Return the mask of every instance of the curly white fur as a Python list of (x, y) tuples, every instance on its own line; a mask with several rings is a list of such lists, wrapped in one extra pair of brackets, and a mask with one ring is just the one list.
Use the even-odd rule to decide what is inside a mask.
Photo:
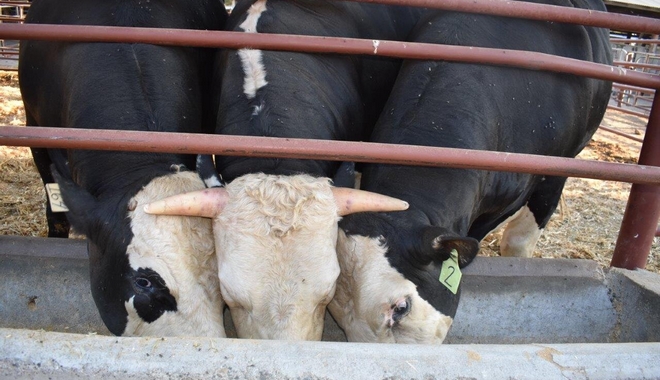
[(335, 249), (336, 245), (338, 215), (329, 179), (325, 178), (314, 178), (307, 175), (285, 176), (273, 176), (259, 173), (246, 175), (235, 180), (227, 186), (229, 200), (220, 215), (215, 218), (214, 223), (219, 274), (223, 297), (230, 308), (239, 337), (300, 340), (317, 340), (321, 338), (325, 308), (332, 297), (339, 270)]

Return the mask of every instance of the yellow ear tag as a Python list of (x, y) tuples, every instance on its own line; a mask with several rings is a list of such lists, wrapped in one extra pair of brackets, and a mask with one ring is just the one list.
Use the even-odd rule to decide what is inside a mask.
[(458, 262), (458, 253), (455, 249), (451, 251), (450, 258), (444, 261), (441, 268), (440, 275), (439, 279), (440, 283), (447, 287), (453, 294), (456, 294), (459, 286), (462, 275)]
[(62, 198), (59, 187), (58, 183), (50, 183), (46, 185), (46, 189), (48, 198), (51, 206), (51, 210), (54, 212), (68, 212), (69, 210), (65, 204)]

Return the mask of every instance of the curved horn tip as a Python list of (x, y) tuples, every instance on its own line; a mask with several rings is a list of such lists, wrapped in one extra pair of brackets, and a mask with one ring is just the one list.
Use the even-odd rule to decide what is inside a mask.
[(157, 215), (199, 216), (210, 218), (217, 216), (222, 211), (228, 200), (227, 188), (215, 187), (172, 196), (156, 201), (150, 203), (144, 206), (145, 213)]
[(338, 215), (343, 216), (354, 213), (365, 212), (379, 212), (400, 211), (407, 210), (409, 206), (408, 202), (399, 199), (384, 195), (361, 190), (341, 188), (333, 188), (333, 192), (338, 208)]
[(159, 211), (163, 211), (158, 209), (160, 208), (153, 206), (156, 204), (160, 202), (161, 201), (157, 201), (155, 202), (149, 203), (143, 206), (143, 211), (147, 214), (157, 214), (158, 212)]

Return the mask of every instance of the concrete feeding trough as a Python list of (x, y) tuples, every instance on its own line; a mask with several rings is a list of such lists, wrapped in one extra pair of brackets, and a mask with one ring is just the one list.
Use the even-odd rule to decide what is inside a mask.
[[(328, 314), (323, 342), (291, 342), (201, 338), (119, 338), (110, 335), (100, 320), (89, 291), (88, 266), (84, 241), (0, 236), (0, 378), (35, 377), (68, 379), (77, 377), (132, 378), (212, 377), (217, 378), (351, 378), (502, 378), (660, 378), (660, 275), (640, 270), (602, 269), (594, 262), (583, 260), (548, 259), (478, 258), (464, 271), (462, 300), (446, 344), (441, 346), (346, 343), (344, 335)], [(229, 315), (225, 313), (228, 336), (236, 336)]]

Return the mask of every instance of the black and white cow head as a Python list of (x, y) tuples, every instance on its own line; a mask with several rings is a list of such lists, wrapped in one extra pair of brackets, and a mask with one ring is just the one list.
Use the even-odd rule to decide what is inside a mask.
[(229, 307), (239, 337), (246, 338), (298, 340), (321, 340), (325, 308), (334, 295), (336, 282), (340, 269), (336, 254), (337, 224), (342, 215), (367, 210), (401, 210), (407, 208), (407, 203), (380, 195), (352, 189), (332, 187), (328, 178), (317, 178), (307, 175), (270, 175), (256, 173), (242, 176), (229, 183), (226, 188), (214, 188), (170, 198), (149, 205), (147, 211), (154, 214), (195, 215), (213, 218), (218, 262), (218, 271), (223, 297)]
[[(440, 273), (443, 262), (450, 260), (451, 252), (456, 250), (459, 267), (464, 267), (472, 260), (478, 251), (478, 243), (475, 239), (458, 237), (441, 228), (430, 226), (411, 234), (403, 227), (388, 229), (374, 228), (372, 233), (355, 233), (339, 230), (337, 250), (341, 271), (334, 298), (328, 306), (329, 311), (345, 332), (349, 341), (369, 342), (438, 344), (443, 342), (453, 320), (460, 295), (460, 285), (456, 295), (440, 283)], [(367, 221), (374, 214), (352, 215), (370, 225)]]
[(96, 198), (71, 180), (63, 177), (54, 169), (53, 174), (60, 186), (63, 198), (69, 209), (67, 217), (76, 231), (87, 236), (92, 296), (104, 322), (112, 334), (126, 336), (225, 336), (222, 315), (224, 304), (220, 294), (211, 223), (208, 219), (191, 217), (184, 218), (148, 215), (143, 210), (143, 205), (163, 197), (204, 188), (203, 182), (195, 172), (175, 170), (172, 174), (156, 177), (144, 186), (130, 191), (115, 191), (113, 195)]

